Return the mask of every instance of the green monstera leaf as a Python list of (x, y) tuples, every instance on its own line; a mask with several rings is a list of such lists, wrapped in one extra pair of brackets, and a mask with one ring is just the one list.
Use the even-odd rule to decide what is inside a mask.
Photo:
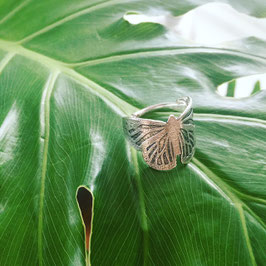
[[(226, 48), (193, 46), (177, 36), (172, 39), (168, 28), (156, 22), (145, 22), (133, 24), (125, 18), (127, 14), (164, 15), (178, 16), (207, 1), (181, 1), (111, 0), (107, 1), (33, 0), (1, 0), (0, 5), (0, 241), (0, 265), (84, 265), (89, 263), (85, 248), (85, 237), (81, 215), (83, 214), (87, 237), (86, 248), (91, 250), (90, 259), (92, 265), (261, 265), (266, 262), (266, 231), (265, 227), (266, 209), (266, 91), (260, 91), (248, 98), (238, 99), (222, 97), (216, 93), (217, 86), (239, 77), (266, 72), (265, 41), (253, 38), (233, 42)], [(141, 154), (130, 147), (123, 133), (121, 118), (149, 105), (164, 102), (171, 102), (182, 96), (192, 96), (195, 115), (197, 146), (195, 157), (187, 166), (180, 165), (171, 171), (162, 172), (151, 169), (143, 161)], [(233, 7), (242, 12), (259, 17), (266, 17), (265, 1), (235, 1), (229, 1)], [(155, 118), (166, 117), (168, 113), (154, 113)], [(93, 215), (91, 244), (88, 239), (91, 229), (90, 220)]]

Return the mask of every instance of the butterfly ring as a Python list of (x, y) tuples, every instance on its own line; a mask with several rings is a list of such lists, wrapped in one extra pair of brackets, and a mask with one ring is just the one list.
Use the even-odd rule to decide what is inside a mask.
[[(123, 127), (128, 140), (137, 150), (141, 150), (145, 162), (151, 167), (157, 170), (169, 170), (174, 168), (177, 163), (177, 156), (179, 155), (182, 164), (187, 164), (192, 158), (195, 152), (195, 144), (193, 115), (192, 100), (190, 97), (184, 97), (177, 100), (176, 103), (166, 103), (153, 105), (145, 108), (134, 113), (129, 117), (125, 117), (123, 120)], [(144, 114), (162, 108), (174, 109), (180, 112), (178, 118), (171, 114), (168, 118), (167, 122), (156, 120), (141, 118)]]

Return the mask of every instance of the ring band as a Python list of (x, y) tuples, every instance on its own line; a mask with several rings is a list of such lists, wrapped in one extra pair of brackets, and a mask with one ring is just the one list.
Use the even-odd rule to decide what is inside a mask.
[[(177, 165), (176, 158), (180, 154), (181, 163), (186, 164), (191, 160), (195, 152), (195, 145), (194, 128), (192, 103), (192, 99), (189, 97), (184, 97), (177, 100), (176, 103), (166, 103), (153, 105), (145, 108), (134, 113), (129, 117), (125, 117), (123, 120), (123, 125), (125, 134), (130, 143), (138, 150), (142, 150), (143, 157), (147, 164), (151, 167), (157, 170), (171, 170)], [(177, 117), (170, 115), (167, 122), (156, 120), (141, 118), (144, 114), (162, 108), (171, 108), (181, 112), (181, 114)]]

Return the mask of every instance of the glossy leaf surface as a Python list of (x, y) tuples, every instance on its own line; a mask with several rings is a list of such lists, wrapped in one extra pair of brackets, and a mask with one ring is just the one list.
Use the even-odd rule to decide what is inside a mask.
[[(96, 265), (262, 265), (266, 260), (266, 231), (265, 227), (266, 179), (266, 91), (261, 91), (251, 97), (238, 100), (219, 96), (216, 92), (217, 86), (238, 77), (266, 72), (266, 60), (262, 52), (265, 41), (256, 39), (240, 40), (231, 44), (232, 49), (193, 46), (178, 38), (169, 38), (168, 29), (157, 23), (142, 23), (134, 25), (124, 19), (124, 15), (132, 11), (144, 14), (170, 14), (178, 16), (207, 1), (144, 1), (111, 1), (37, 1), (33, 0), (5, 1), (0, 3), (0, 228), (0, 265), (86, 265), (84, 232), (76, 199), (77, 188), (82, 185), (88, 186), (94, 195), (94, 215), (91, 244), (91, 264)], [(122, 130), (122, 117), (151, 104), (173, 101), (177, 98), (188, 95), (193, 98), (196, 126), (197, 148), (195, 157), (189, 165), (178, 167), (168, 172), (161, 172), (151, 169), (144, 163), (140, 153), (129, 147)], [(266, 8), (264, 1), (235, 1), (230, 2), (234, 8), (251, 15), (265, 18)], [(170, 114), (154, 114), (156, 119)]]

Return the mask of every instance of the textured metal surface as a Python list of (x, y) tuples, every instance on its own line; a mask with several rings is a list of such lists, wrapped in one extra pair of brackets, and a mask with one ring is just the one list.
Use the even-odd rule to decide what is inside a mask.
[[(135, 113), (130, 117), (124, 118), (124, 130), (127, 137), (131, 144), (138, 150), (142, 150), (143, 158), (149, 166), (157, 170), (169, 170), (175, 167), (177, 163), (176, 158), (179, 154), (182, 163), (185, 164), (189, 162), (193, 156), (195, 151), (195, 144), (194, 129), (193, 116), (192, 101), (190, 97), (179, 98), (176, 103), (172, 104), (168, 103), (155, 105), (145, 108)], [(170, 115), (167, 122), (140, 118), (144, 114), (151, 111), (162, 108), (166, 108), (167, 107), (175, 107), (177, 109), (183, 108), (184, 109), (180, 116), (176, 118), (174, 115)]]

